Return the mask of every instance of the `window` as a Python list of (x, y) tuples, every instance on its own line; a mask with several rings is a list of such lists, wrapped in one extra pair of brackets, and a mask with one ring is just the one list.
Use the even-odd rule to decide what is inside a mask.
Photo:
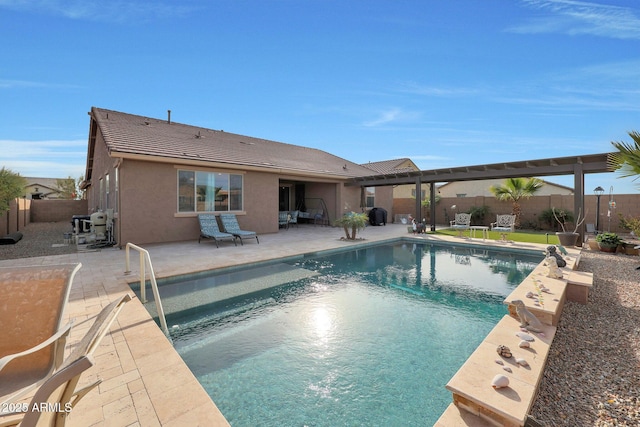
[(456, 197), (461, 198), (463, 198), (467, 196), (467, 194), (465, 193), (458, 193), (457, 192)]
[[(424, 200), (426, 197), (426, 190), (421, 190), (421, 200)], [(416, 194), (416, 192), (415, 188), (411, 190), (411, 196), (415, 198)]]
[(102, 204), (104, 199), (104, 182), (103, 178), (99, 178), (99, 187), (98, 202), (98, 206), (95, 208), (98, 210), (102, 210), (103, 206)]
[(103, 211), (105, 211), (110, 208), (110, 197), (109, 199), (110, 193), (110, 179), (109, 174), (105, 174), (105, 189), (104, 198)]
[(114, 191), (115, 195), (114, 200), (114, 212), (116, 213), (118, 212), (119, 192), (119, 169), (117, 166), (114, 170)]
[(375, 187), (366, 187), (365, 191), (366, 197), (366, 207), (369, 208), (373, 208), (375, 205)]
[(178, 170), (178, 212), (215, 212), (238, 211), (242, 210), (242, 187), (243, 179), (242, 175), (223, 173), (194, 171)]

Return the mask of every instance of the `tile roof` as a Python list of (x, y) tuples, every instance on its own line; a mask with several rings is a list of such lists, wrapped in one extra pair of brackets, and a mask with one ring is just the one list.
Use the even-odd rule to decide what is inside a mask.
[(103, 135), (109, 153), (115, 157), (131, 155), (156, 157), (162, 157), (177, 160), (211, 162), (248, 167), (283, 170), (288, 173), (304, 173), (323, 174), (347, 178), (367, 176), (371, 176), (371, 170), (359, 165), (321, 150), (268, 140), (178, 123), (164, 119), (149, 118), (115, 111), (92, 107), (91, 114), (96, 121)]
[(419, 170), (415, 164), (408, 158), (400, 158), (402, 159), (397, 159), (381, 161), (377, 162), (370, 162), (360, 165), (372, 170), (377, 173), (382, 174), (390, 174), (407, 172)]

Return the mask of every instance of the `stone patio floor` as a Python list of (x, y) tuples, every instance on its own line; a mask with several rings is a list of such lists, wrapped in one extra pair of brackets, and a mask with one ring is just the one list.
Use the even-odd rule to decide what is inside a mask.
[[(95, 251), (81, 251), (72, 254), (0, 261), (0, 266), (33, 265), (46, 265), (81, 262), (83, 266), (75, 277), (65, 317), (75, 322), (68, 344), (67, 354), (87, 330), (89, 320), (118, 295), (128, 293), (134, 297), (124, 308), (96, 353), (96, 365), (83, 375), (79, 387), (102, 378), (102, 383), (79, 402), (68, 417), (67, 426), (80, 426), (225, 426), (229, 425), (214, 403), (201, 386), (129, 287), (128, 283), (139, 281), (139, 252), (130, 250), (131, 274), (125, 274), (125, 249), (108, 248)], [(323, 226), (303, 225), (271, 234), (260, 235), (260, 243), (246, 241), (244, 245), (235, 247), (231, 242), (222, 242), (218, 249), (211, 240), (200, 243), (196, 240), (168, 244), (142, 245), (149, 253), (157, 278), (165, 277), (333, 249), (352, 247), (403, 237), (419, 240), (461, 242), (460, 238), (408, 234), (406, 225), (389, 225), (366, 228), (359, 233), (357, 241), (340, 240), (344, 235), (343, 229)], [(517, 247), (544, 251), (544, 245), (505, 243), (475, 238), (463, 242), (506, 247)]]

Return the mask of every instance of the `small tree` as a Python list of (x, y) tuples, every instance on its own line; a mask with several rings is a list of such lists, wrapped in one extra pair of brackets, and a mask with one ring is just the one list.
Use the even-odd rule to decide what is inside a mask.
[(503, 185), (495, 185), (490, 187), (490, 191), (495, 195), (498, 200), (503, 201), (512, 201), (512, 214), (516, 216), (515, 226), (519, 226), (520, 221), (521, 210), (519, 201), (524, 198), (528, 198), (534, 195), (545, 183), (539, 178), (531, 178), (527, 180), (523, 178), (509, 178), (505, 180)]
[(9, 208), (9, 203), (13, 200), (23, 195), (24, 195), (24, 189), (27, 183), (25, 179), (17, 173), (15, 173), (3, 166), (0, 170), (0, 214), (5, 213)]
[(76, 187), (76, 181), (71, 177), (63, 179), (56, 179), (56, 185), (62, 199), (75, 199), (77, 194)]
[(368, 218), (367, 213), (359, 213), (351, 212), (336, 220), (334, 223), (337, 226), (342, 226), (345, 232), (347, 240), (355, 240), (357, 231), (365, 228)]

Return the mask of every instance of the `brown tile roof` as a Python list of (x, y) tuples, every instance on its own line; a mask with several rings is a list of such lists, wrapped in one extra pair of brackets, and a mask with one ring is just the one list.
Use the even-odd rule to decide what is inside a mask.
[(377, 173), (382, 174), (390, 174), (414, 171), (418, 171), (419, 170), (415, 164), (408, 158), (400, 158), (402, 159), (397, 159), (381, 161), (377, 162), (370, 162), (360, 165), (372, 170)]
[(280, 169), (289, 173), (308, 173), (332, 175), (346, 178), (371, 175), (371, 170), (321, 150), (240, 135), (219, 130), (215, 130), (152, 118), (92, 107), (91, 113), (103, 135), (109, 152), (112, 156), (129, 155), (160, 157), (181, 160), (211, 162), (233, 165), (257, 167), (268, 169)]

